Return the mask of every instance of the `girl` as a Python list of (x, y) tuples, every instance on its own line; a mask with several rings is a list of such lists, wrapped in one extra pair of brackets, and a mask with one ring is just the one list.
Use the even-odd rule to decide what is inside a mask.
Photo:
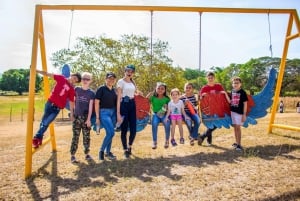
[(88, 73), (89, 72), (86, 72), (82, 73), (82, 86), (80, 87), (76, 87), (75, 90), (76, 95), (75, 96), (75, 102), (74, 119), (72, 128), (73, 132), (73, 135), (70, 150), (71, 156), (71, 160), (72, 164), (77, 162), (75, 155), (76, 152), (78, 147), (79, 137), (82, 130), (83, 136), (83, 141), (85, 157), (86, 160), (90, 160), (92, 159), (90, 155), (89, 156), (90, 148), (90, 139), (91, 121), (91, 117), (93, 109), (94, 99), (95, 94), (94, 93), (89, 87), (92, 80), (92, 74)]
[[(184, 87), (185, 92), (186, 93), (182, 95), (180, 99), (184, 102), (185, 108), (184, 108), (187, 115), (191, 120), (192, 121), (186, 120), (185, 121), (187, 126), (189, 130), (190, 134), (189, 139), (190, 137), (190, 144), (193, 145), (194, 145), (194, 140), (196, 140), (198, 136), (198, 131), (200, 124), (200, 119), (196, 109), (198, 104), (197, 100), (193, 92), (193, 84), (191, 83), (186, 83)], [(190, 111), (188, 104), (191, 104), (193, 108), (191, 109), (194, 111)]]
[[(133, 78), (135, 71), (135, 66), (133, 65), (129, 65), (125, 67), (125, 76), (117, 82), (117, 96), (118, 94), (117, 103), (117, 119), (118, 123), (121, 123), (121, 137), (122, 145), (124, 150), (124, 154), (125, 158), (129, 158), (131, 154), (132, 145), (134, 141), (136, 134), (136, 105), (134, 99), (135, 92), (137, 91), (136, 85), (132, 78)], [(127, 145), (127, 135), (128, 125), (129, 127), (130, 132), (129, 141)]]
[(183, 101), (179, 99), (180, 97), (180, 92), (178, 88), (175, 88), (171, 90), (171, 96), (172, 100), (168, 103), (168, 110), (165, 118), (165, 122), (167, 122), (170, 115), (171, 123), (172, 123), (171, 130), (171, 142), (172, 146), (176, 146), (177, 144), (174, 137), (175, 133), (176, 124), (178, 124), (180, 135), (180, 143), (183, 144), (184, 144), (183, 132), (182, 121), (182, 115), (184, 115), (186, 119), (189, 119), (184, 110), (184, 106)]
[(167, 109), (167, 105), (170, 101), (170, 99), (167, 95), (166, 88), (167, 90), (167, 88), (166, 84), (159, 82), (158, 82), (154, 91), (155, 92), (151, 92), (145, 97), (149, 98), (150, 104), (151, 102), (152, 114), (152, 134), (153, 144), (152, 149), (156, 149), (157, 147), (157, 138), (158, 126), (160, 122), (162, 122), (164, 126), (165, 132), (165, 143), (164, 147), (167, 148), (169, 147), (170, 126), (170, 121), (163, 121), (165, 118)]

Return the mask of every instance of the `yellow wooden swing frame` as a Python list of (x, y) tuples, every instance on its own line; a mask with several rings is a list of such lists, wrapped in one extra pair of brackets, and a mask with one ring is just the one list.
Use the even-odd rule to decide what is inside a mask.
[[(43, 18), (43, 10), (97, 10), (128, 11), (148, 11), (152, 12), (154, 11), (177, 12), (195, 12), (202, 13), (206, 12), (211, 13), (234, 13), (279, 14), (287, 14), (289, 17), (287, 29), (280, 66), (276, 87), (272, 110), (268, 129), (268, 133), (272, 133), (272, 128), (277, 128), (300, 131), (300, 127), (288, 126), (289, 125), (274, 124), (274, 121), (278, 104), (282, 81), (285, 69), (286, 59), (290, 41), (300, 37), (300, 24), (298, 15), (296, 9), (267, 9), (245, 8), (221, 8), (199, 7), (183, 7), (161, 6), (133, 6), (111, 5), (36, 5), (35, 10), (35, 15), (33, 36), (32, 53), (30, 73), (29, 92), (28, 110), (27, 125), (26, 144), (25, 167), (25, 178), (27, 178), (31, 175), (32, 169), (32, 156), (38, 149), (33, 149), (32, 146), (33, 126), (34, 114), (34, 102), (36, 75), (38, 48), (38, 44), (40, 47), (40, 51), (43, 71), (47, 71), (47, 67), (45, 45)], [(49, 127), (50, 133), (50, 137), (43, 141), (43, 145), (44, 145), (51, 141), (52, 147), (52, 151), (56, 151), (56, 142), (54, 132), (54, 127), (53, 123)], [(44, 76), (44, 84), (45, 98), (49, 97), (50, 91), (48, 77)], [(296, 33), (292, 34), (293, 23), (295, 23), (296, 29)]]

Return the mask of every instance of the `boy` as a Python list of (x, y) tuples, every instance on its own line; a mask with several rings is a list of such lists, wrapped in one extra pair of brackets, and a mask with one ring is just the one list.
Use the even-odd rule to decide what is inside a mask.
[(79, 138), (82, 129), (83, 138), (84, 152), (86, 156), (85, 157), (86, 160), (90, 160), (92, 159), (90, 155), (89, 156), (90, 146), (90, 138), (91, 122), (91, 118), (93, 110), (94, 98), (95, 94), (94, 93), (89, 87), (92, 80), (92, 74), (88, 73), (89, 72), (86, 72), (82, 73), (82, 86), (80, 87), (76, 87), (75, 90), (75, 102), (74, 119), (72, 128), (73, 132), (73, 136), (70, 149), (71, 156), (71, 160), (72, 164), (77, 162), (75, 155), (76, 151), (77, 151)]
[(234, 77), (233, 79), (232, 77), (232, 86), (233, 88), (231, 92), (231, 101), (230, 99), (227, 94), (228, 93), (225, 94), (228, 102), (230, 103), (230, 107), (231, 113), (232, 124), (234, 128), (234, 133), (236, 142), (232, 145), (236, 151), (242, 151), (243, 149), (241, 145), (241, 126), (246, 119), (247, 105), (248, 98), (246, 92), (241, 88), (242, 84), (242, 80), (238, 77)]
[(72, 74), (70, 78), (66, 78), (62, 75), (58, 75), (38, 70), (36, 72), (54, 79), (56, 82), (56, 84), (53, 89), (49, 98), (45, 105), (44, 112), (44, 114), (41, 121), (39, 129), (35, 135), (32, 142), (34, 148), (38, 148), (42, 143), (43, 138), (44, 134), (51, 122), (55, 119), (58, 114), (60, 110), (64, 108), (68, 98), (70, 101), (70, 115), (71, 121), (73, 121), (73, 119), (74, 97), (75, 93), (73, 85), (76, 83), (80, 83), (81, 81), (81, 75), (78, 73)]
[[(202, 87), (199, 93), (199, 99), (201, 102), (201, 99), (210, 94), (212, 94), (221, 93), (226, 94), (226, 93), (223, 87), (220, 83), (215, 83), (215, 74), (212, 72), (208, 72), (206, 76), (207, 81), (208, 83)], [(209, 146), (212, 144), (212, 132), (217, 128), (215, 127), (213, 128), (207, 128), (207, 129), (202, 135), (198, 135), (198, 145), (202, 145), (202, 143), (207, 136), (207, 142)]]

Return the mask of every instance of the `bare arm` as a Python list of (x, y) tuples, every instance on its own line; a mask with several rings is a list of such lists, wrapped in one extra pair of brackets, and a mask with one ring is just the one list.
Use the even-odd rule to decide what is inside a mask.
[(36, 72), (45, 76), (47, 76), (53, 78), (54, 76), (54, 74), (43, 71), (39, 70), (36, 70)]
[[(100, 105), (100, 100), (99, 99), (95, 99), (94, 104), (95, 111), (96, 117), (96, 125), (99, 126), (100, 126), (100, 117), (99, 119), (100, 115), (100, 111), (99, 113)], [(99, 131), (97, 130), (96, 130), (97, 132)]]
[(243, 109), (242, 122), (245, 122), (246, 120), (247, 106), (247, 101), (243, 102)]
[(220, 91), (220, 93), (224, 94), (226, 99), (228, 103), (230, 103), (230, 99), (226, 91)]
[(89, 103), (89, 110), (87, 119), (86, 123), (88, 127), (91, 127), (91, 117), (93, 109), (93, 105), (94, 101), (92, 98)]
[(74, 119), (74, 110), (75, 106), (74, 102), (70, 101), (69, 104), (70, 102), (70, 119), (73, 123)]
[(152, 97), (154, 93), (153, 91), (151, 92), (149, 92), (146, 96), (146, 98), (150, 99), (151, 95)]
[(121, 105), (122, 91), (122, 90), (119, 86), (117, 89), (117, 121), (120, 122), (121, 122), (120, 105)]
[(169, 120), (169, 116), (171, 112), (171, 110), (168, 104), (167, 106), (167, 111), (164, 121), (168, 121)]

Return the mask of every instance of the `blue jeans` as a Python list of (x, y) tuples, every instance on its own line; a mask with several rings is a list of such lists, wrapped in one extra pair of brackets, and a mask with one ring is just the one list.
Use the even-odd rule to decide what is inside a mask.
[(153, 113), (152, 120), (152, 134), (153, 142), (157, 142), (157, 138), (158, 128), (159, 123), (162, 122), (165, 130), (165, 139), (168, 140), (169, 140), (170, 132), (170, 121), (165, 122), (164, 119), (165, 119), (165, 115), (162, 117), (158, 116), (157, 114)]
[(187, 116), (191, 118), (191, 120), (185, 120), (187, 126), (190, 133), (190, 136), (195, 139), (198, 137), (198, 132), (200, 125), (200, 118), (198, 114), (196, 114), (192, 115), (191, 113), (186, 111)]
[(106, 153), (110, 153), (111, 150), (112, 140), (115, 134), (114, 127), (114, 126), (116, 122), (116, 108), (102, 108), (104, 109), (100, 109), (100, 122), (104, 129), (105, 129), (106, 135), (103, 140), (102, 145), (100, 149), (100, 151), (106, 151)]
[(60, 108), (57, 107), (52, 104), (51, 102), (47, 101), (45, 105), (44, 112), (40, 125), (39, 129), (34, 137), (35, 138), (43, 139), (44, 134), (47, 129), (52, 121), (56, 118), (60, 111)]

